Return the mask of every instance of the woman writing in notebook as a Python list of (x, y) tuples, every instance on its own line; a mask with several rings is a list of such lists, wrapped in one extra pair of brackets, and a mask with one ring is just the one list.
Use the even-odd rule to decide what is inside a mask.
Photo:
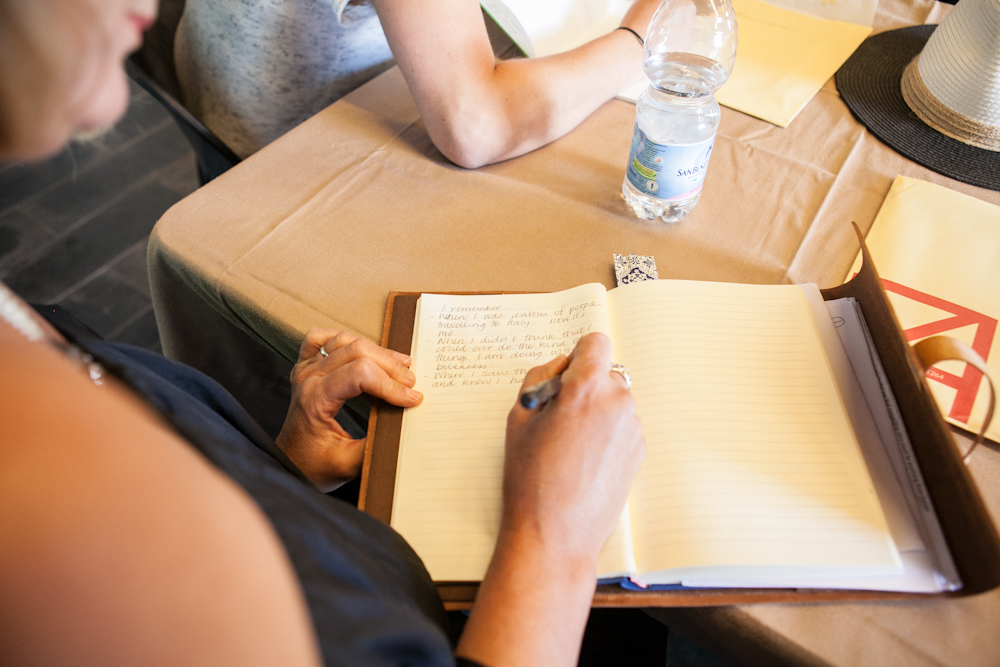
[(187, 0), (176, 41), (176, 63), (185, 104), (242, 157), (254, 152), (390, 66), (394, 57), (406, 80), (429, 135), (446, 158), (463, 167), (473, 168), (521, 155), (559, 138), (623, 89), (641, 79), (641, 39), (660, 0), (636, 0), (616, 30), (571, 51), (544, 58), (496, 61), (478, 0), (263, 0), (251, 3), (240, 0)]
[[(595, 582), (596, 558), (620, 511), (645, 447), (631, 397), (610, 367), (611, 343), (600, 335), (581, 339), (571, 361), (562, 356), (528, 373), (527, 386), (562, 372), (562, 392), (538, 411), (514, 406), (508, 421), (503, 520), (494, 558), (457, 650), (449, 642), (442, 603), (418, 558), (394, 531), (322, 491), (359, 472), (362, 444), (347, 437), (334, 418), (345, 400), (364, 391), (401, 406), (419, 403), (408, 358), (342, 332), (315, 329), (306, 336), (293, 377), (293, 401), (276, 446), (223, 389), (193, 370), (142, 350), (99, 340), (64, 314), (44, 308), (45, 319), (0, 284), (0, 655), (7, 664), (278, 665), (386, 665), (399, 664), (574, 665)], [(128, 96), (122, 61), (152, 20), (156, 0), (0, 0), (0, 160), (39, 158), (56, 150), (72, 135), (106, 126), (122, 113)]]

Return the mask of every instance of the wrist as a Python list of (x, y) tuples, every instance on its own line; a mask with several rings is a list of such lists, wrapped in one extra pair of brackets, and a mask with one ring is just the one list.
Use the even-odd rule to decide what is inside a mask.
[(556, 547), (551, 540), (539, 539), (535, 531), (502, 528), (489, 568), (477, 595), (476, 602), (458, 647), (457, 654), (494, 667), (509, 665), (539, 664), (570, 667), (576, 664), (583, 632), (596, 586), (596, 558), (572, 556)]
[(291, 427), (286, 423), (282, 430), (275, 438), (275, 444), (318, 490), (325, 493), (331, 492), (357, 475), (342, 475), (328, 469), (329, 465), (326, 454), (327, 450), (323, 439), (315, 435), (303, 431), (299, 428)]
[(497, 548), (509, 544), (511, 549), (530, 552), (535, 559), (573, 565), (576, 569), (596, 571), (596, 563), (606, 537), (597, 534), (591, 515), (579, 508), (565, 507), (551, 499), (528, 503), (518, 502), (516, 495), (505, 491), (505, 502), (498, 533)]
[(493, 559), (501, 564), (512, 563), (530, 563), (533, 577), (550, 581), (558, 581), (561, 587), (574, 587), (591, 588), (596, 585), (597, 550), (582, 548), (566, 535), (532, 525), (522, 525), (515, 527), (501, 525)]
[(298, 445), (301, 440), (301, 436), (295, 427), (286, 422), (282, 429), (275, 438), (275, 443), (278, 447), (299, 470), (319, 489), (320, 483), (316, 478), (310, 458), (304, 454), (308, 451)]
[(644, 39), (637, 31), (630, 27), (622, 25), (617, 28), (612, 32), (616, 32), (620, 31), (624, 33), (629, 34), (633, 39), (638, 41), (639, 48), (644, 48)]

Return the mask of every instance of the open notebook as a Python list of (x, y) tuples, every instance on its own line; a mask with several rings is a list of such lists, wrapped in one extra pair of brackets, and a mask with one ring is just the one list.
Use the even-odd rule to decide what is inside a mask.
[(835, 305), (841, 335), (855, 337), (855, 354), (849, 358), (816, 286), (764, 286), (665, 280), (639, 283), (609, 291), (597, 283), (553, 294), (509, 295), (421, 295), (411, 350), (424, 404), (403, 414), (391, 523), (420, 554), (435, 581), (479, 581), (486, 571), (498, 531), (505, 420), (527, 369), (570, 349), (589, 331), (602, 331), (613, 339), (616, 360), (628, 366), (648, 448), (627, 506), (598, 563), (601, 577), (629, 576), (646, 584), (725, 587), (840, 588), (931, 592), (959, 586), (932, 508), (920, 511), (920, 476), (908, 481), (906, 442), (893, 442), (891, 419), (864, 337), (863, 321), (846, 299)]

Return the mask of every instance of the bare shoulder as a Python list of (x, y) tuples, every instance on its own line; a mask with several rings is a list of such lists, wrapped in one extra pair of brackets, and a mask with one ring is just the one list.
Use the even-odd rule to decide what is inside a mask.
[(136, 398), (114, 383), (98, 387), (56, 349), (28, 341), (0, 321), (0, 536), (0, 643), (10, 664), (250, 664), (316, 665), (319, 660), (311, 622), (289, 561), (267, 520), (243, 492), (167, 428)]

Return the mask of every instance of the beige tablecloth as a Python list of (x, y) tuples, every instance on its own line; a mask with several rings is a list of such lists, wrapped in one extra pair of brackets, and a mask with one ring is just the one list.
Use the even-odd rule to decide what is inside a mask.
[[(553, 291), (596, 280), (613, 287), (612, 252), (655, 255), (661, 277), (760, 283), (816, 281), (822, 287), (838, 283), (858, 251), (850, 221), (868, 230), (896, 174), (925, 179), (1000, 205), (1000, 194), (954, 182), (906, 160), (870, 136), (850, 115), (831, 80), (786, 130), (725, 108), (701, 201), (687, 219), (673, 226), (636, 220), (620, 196), (635, 112), (633, 104), (609, 101), (568, 136), (526, 156), (470, 172), (446, 162), (430, 141), (398, 69), (392, 69), (327, 109), (170, 209), (155, 228), (148, 251), (154, 302), (165, 352), (213, 375), (253, 410), (280, 393), (303, 333), (313, 326), (344, 328), (377, 341), (380, 337), (388, 291), (480, 290)], [(961, 600), (801, 606), (771, 605), (657, 612), (662, 619), (742, 660), (774, 665), (783, 660), (841, 665), (1000, 665), (1000, 591)], [(928, 0), (882, 0), (876, 23), (877, 30), (935, 21), (944, 9)], [(973, 459), (973, 472), (995, 517), (1000, 515), (1000, 453), (985, 448)]]

